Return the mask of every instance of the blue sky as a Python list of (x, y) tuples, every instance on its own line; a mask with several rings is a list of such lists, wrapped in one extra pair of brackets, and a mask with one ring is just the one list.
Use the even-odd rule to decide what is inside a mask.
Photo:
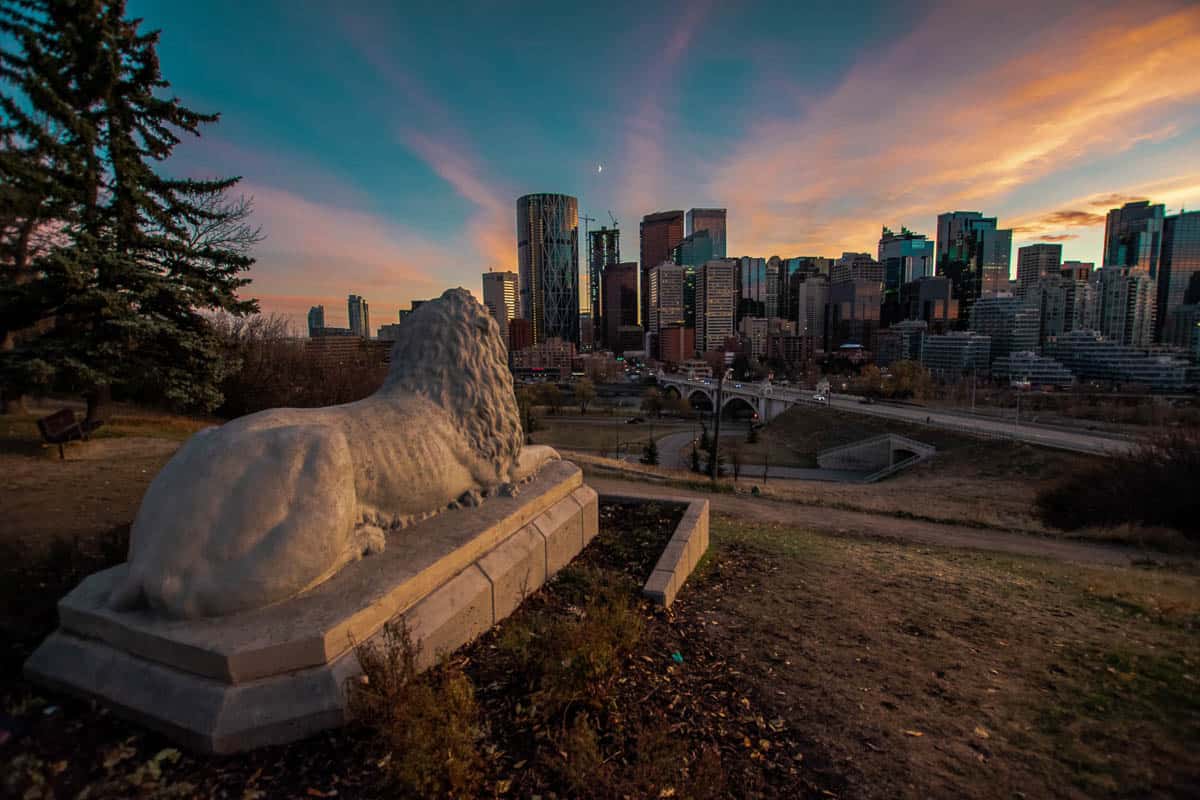
[(1181, 65), (1200, 62), (1200, 8), (1183, 3), (1007, 3), (1001, 15), (995, 3), (607, 3), (602, 5), (498, 2), (429, 4), (236, 2), (179, 3), (131, 0), (128, 12), (163, 32), (159, 58), (173, 91), (198, 110), (222, 112), (222, 121), (180, 147), (169, 169), (195, 174), (242, 175), (266, 235), (250, 289), (266, 310), (299, 318), (312, 303), (323, 302), (333, 324), (344, 318), (346, 293), (360, 293), (372, 303), (372, 324), (394, 321), (396, 309), (457, 284), (479, 291), (479, 274), (489, 268), (515, 268), (515, 197), (530, 191), (561, 191), (579, 196), (581, 209), (607, 223), (609, 210), (621, 221), (624, 257), (637, 258), (637, 222), (644, 213), (669, 208), (728, 206), (731, 255), (839, 255), (844, 249), (873, 252), (881, 224), (932, 233), (939, 210), (980, 209), (1017, 228), (1015, 245), (1049, 238), (1063, 242), (1066, 256), (1096, 261), (1105, 202), (1144, 195), (1176, 208), (1200, 203), (1200, 78)]

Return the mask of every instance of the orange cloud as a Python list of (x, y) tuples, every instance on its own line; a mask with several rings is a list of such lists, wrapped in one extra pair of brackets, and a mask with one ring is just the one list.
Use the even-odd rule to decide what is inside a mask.
[(1047, 241), (1060, 241), (1075, 236), (1062, 233), (1067, 228), (1103, 228), (1108, 210), (1130, 202), (1145, 199), (1164, 204), (1169, 211), (1177, 210), (1187, 202), (1200, 199), (1200, 171), (1190, 174), (1134, 186), (1122, 192), (1080, 197), (1066, 204), (1069, 209), (1091, 208), (1097, 211), (1069, 210), (1043, 210), (1012, 218), (1008, 222), (1016, 232), (1026, 238), (1035, 238)]
[[(1095, 157), (1112, 154), (1146, 140), (1160, 141), (1178, 134), (1172, 119), (1193, 109), (1200, 92), (1200, 71), (1180, 67), (1200, 60), (1200, 6), (1168, 11), (1163, 3), (1147, 3), (1047, 20), (1034, 36), (1011, 27), (1028, 24), (1024, 14), (997, 17), (994, 5), (938, 8), (913, 33), (852, 69), (828, 97), (790, 115), (763, 118), (715, 174), (709, 190), (738, 211), (730, 231), (731, 251), (750, 243), (756, 252), (827, 253), (860, 248), (877, 238), (879, 220), (921, 221), (949, 209), (994, 205), (1018, 187)], [(984, 52), (963, 43), (977, 41), (984, 26), (990, 39), (1019, 42), (1003, 52)], [(932, 34), (955, 46), (930, 49)]]
[(305, 313), (310, 305), (325, 304), (329, 325), (345, 325), (347, 294), (354, 293), (365, 296), (371, 306), (373, 327), (397, 320), (396, 311), (415, 299), (427, 298), (457, 283), (473, 288), (479, 276), (473, 265), (464, 265), (460, 256), (410, 230), (389, 223), (369, 213), (312, 202), (293, 193), (263, 185), (247, 184), (242, 189), (254, 198), (255, 221), (262, 226), (267, 239), (256, 248), (257, 262), (250, 272), (253, 282), (243, 293), (260, 299), (263, 312), (287, 314), (296, 324), (303, 325)]

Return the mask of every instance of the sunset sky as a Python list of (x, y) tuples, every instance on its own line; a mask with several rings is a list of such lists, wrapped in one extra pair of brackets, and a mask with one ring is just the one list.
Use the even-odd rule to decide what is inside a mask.
[(159, 55), (174, 92), (199, 111), (221, 111), (222, 122), (181, 145), (168, 169), (194, 175), (242, 175), (265, 233), (250, 289), (264, 309), (301, 319), (310, 304), (325, 303), (329, 325), (345, 324), (347, 293), (359, 293), (370, 302), (373, 327), (396, 320), (396, 309), (460, 284), (479, 294), (481, 271), (516, 267), (515, 197), (528, 192), (563, 192), (579, 197), (581, 210), (607, 224), (610, 209), (621, 223), (624, 260), (637, 260), (637, 224), (643, 214), (666, 208), (728, 207), (729, 255), (838, 255), (845, 250), (875, 252), (880, 226), (905, 226), (933, 237), (938, 212), (979, 209), (1015, 229), (1014, 248), (1032, 241), (1062, 241), (1065, 257), (1098, 262), (1105, 211), (1128, 198), (1150, 198), (1175, 210), (1200, 207), (1200, 6), (1185, 1), (942, 3), (778, 2), (438, 3), (416, 14), (399, 3), (129, 1), (129, 13), (164, 31)]

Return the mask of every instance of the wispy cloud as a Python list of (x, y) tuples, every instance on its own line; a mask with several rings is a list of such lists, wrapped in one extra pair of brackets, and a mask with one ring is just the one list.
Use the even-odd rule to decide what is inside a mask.
[(1009, 221), (1015, 232), (1024, 238), (1057, 241), (1076, 238), (1078, 234), (1065, 233), (1069, 229), (1102, 227), (1105, 223), (1107, 211), (1129, 202), (1150, 199), (1157, 203), (1162, 203), (1171, 211), (1177, 211), (1184, 203), (1200, 199), (1200, 170), (1190, 174), (1128, 187), (1126, 191), (1079, 197), (1066, 204), (1068, 208), (1034, 211)]
[[(998, 40), (1015, 33), (1013, 21), (997, 16), (994, 6), (959, 7), (938, 8), (908, 36), (853, 67), (830, 96), (793, 115), (768, 114), (716, 172), (713, 185), (739, 213), (730, 238), (767, 252), (820, 252), (857, 248), (875, 238), (880, 220), (903, 222), (930, 218), (940, 211), (999, 202), (1018, 187), (1150, 138), (1157, 141), (1174, 134), (1171, 117), (1193, 107), (1200, 92), (1200, 71), (1179, 67), (1200, 62), (1200, 6), (1166, 11), (1154, 3), (1071, 15), (1045, 25), (1037, 35), (1016, 37), (1005, 52), (980, 56), (970, 47), (938, 49), (936, 57), (930, 55), (931, 33), (943, 42), (972, 42), (986, 26), (987, 38)], [(1096, 224), (1088, 209), (1070, 204), (1059, 226)]]
[[(400, 142), (454, 189), (457, 194), (474, 205), (476, 209), (467, 224), (467, 235), (481, 259), (490, 265), (512, 268), (516, 257), (514, 230), (515, 212), (510, 193), (491, 181), (464, 133), (466, 126), (460, 123), (455, 112), (411, 71), (400, 64), (393, 55), (397, 49), (395, 42), (386, 42), (379, 37), (368, 18), (344, 14), (340, 19), (341, 26), (360, 55), (397, 96), (406, 108), (405, 120), (394, 122), (394, 131)], [(419, 125), (411, 124), (410, 119), (420, 120)]]
[(264, 311), (288, 314), (299, 325), (308, 306), (325, 303), (331, 324), (344, 324), (346, 294), (353, 293), (365, 294), (372, 305), (372, 326), (396, 320), (396, 310), (414, 298), (424, 298), (447, 287), (447, 281), (467, 276), (438, 274), (441, 267), (451, 262), (451, 254), (443, 246), (409, 230), (392, 225), (369, 213), (314, 202), (291, 192), (253, 183), (244, 186), (245, 193), (254, 196), (256, 221), (262, 225), (267, 238), (256, 250), (258, 261), (252, 272), (253, 282), (245, 293), (259, 298)]
[(641, 92), (635, 111), (626, 117), (625, 142), (621, 155), (623, 166), (619, 203), (622, 208), (641, 209), (644, 214), (658, 209), (669, 181), (667, 145), (672, 131), (676, 128), (671, 112), (672, 89), (684, 59), (696, 33), (708, 15), (710, 2), (695, 2), (687, 5), (680, 16), (653, 20), (658, 25), (670, 25), (664, 38), (658, 39), (662, 34), (658, 29), (641, 31), (637, 38), (646, 42), (641, 48), (632, 48), (649, 55), (638, 71), (637, 91)]

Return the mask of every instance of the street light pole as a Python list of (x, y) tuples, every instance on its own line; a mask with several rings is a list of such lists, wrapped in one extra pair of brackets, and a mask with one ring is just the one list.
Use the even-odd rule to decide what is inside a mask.
[(727, 371), (723, 369), (718, 379), (717, 400), (715, 408), (714, 433), (710, 455), (709, 471), (711, 479), (715, 482), (718, 476), (719, 468), (719, 443), (721, 412), (721, 408), (723, 400), (723, 385)]

